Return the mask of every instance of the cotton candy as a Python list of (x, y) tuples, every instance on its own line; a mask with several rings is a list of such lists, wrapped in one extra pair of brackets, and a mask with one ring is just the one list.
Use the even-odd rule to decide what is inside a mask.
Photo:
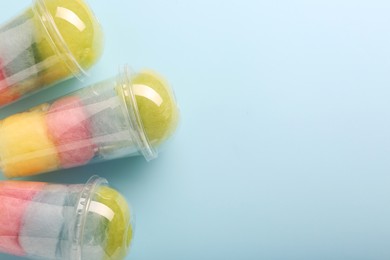
[(34, 56), (34, 48), (31, 47), (20, 54), (15, 60), (11, 62), (5, 67), (5, 71), (7, 76), (7, 81), (9, 85), (13, 88), (17, 88), (20, 94), (21, 93), (34, 90), (38, 86), (38, 81), (36, 77), (40, 69), (41, 64), (36, 64)]
[[(85, 223), (83, 234), (83, 238), (84, 246), (82, 249), (82, 255), (87, 256), (91, 256), (91, 259), (104, 259), (105, 252), (107, 240), (107, 231), (109, 223), (109, 220), (103, 216), (95, 212), (90, 212), (87, 213), (88, 222)], [(97, 202), (91, 202), (92, 205)]]
[(6, 80), (6, 77), (3, 65), (2, 66), (2, 61), (0, 58), (0, 94), (3, 90), (4, 91), (8, 88), (8, 84)]
[(56, 148), (59, 154), (60, 162), (62, 167), (67, 168), (85, 164), (92, 159), (95, 153), (95, 146), (91, 139), (92, 135), (89, 117), (78, 97), (69, 96), (58, 100), (52, 104), (47, 114), (46, 119), (50, 135), (56, 146)]
[(179, 113), (174, 96), (168, 84), (159, 76), (152, 72), (144, 71), (135, 75), (132, 81), (132, 90), (136, 99), (136, 103), (139, 113), (147, 138), (152, 145), (158, 148), (158, 146), (172, 135), (177, 126), (179, 117)]
[(6, 253), (22, 256), (25, 252), (19, 242), (19, 235), (23, 222), (23, 217), (27, 208), (29, 205), (31, 200), (45, 185), (44, 183), (24, 182), (0, 182), (0, 251)]
[(124, 259), (132, 238), (132, 226), (129, 208), (125, 200), (117, 191), (105, 186), (106, 180), (94, 177), (85, 185), (67, 185), (26, 182), (4, 181), (0, 183), (0, 252), (36, 259), (84, 259), (89, 260)]
[(31, 112), (19, 113), (4, 119), (0, 125), (0, 154), (2, 170), (5, 175), (10, 178), (16, 177), (20, 177), (53, 170), (58, 169), (59, 165), (59, 161), (56, 149), (53, 142), (50, 140), (44, 114), (39, 111), (33, 111)]
[(2, 70), (6, 82), (0, 83), (0, 106), (2, 106), (12, 102), (20, 98), (24, 93), (33, 91), (40, 85), (37, 77), (40, 67), (41, 66), (37, 64), (36, 39), (32, 12), (26, 12), (25, 14), (19, 16), (0, 28), (0, 70)]
[(137, 152), (137, 148), (132, 136), (127, 112), (123, 108), (123, 102), (115, 91), (115, 88), (107, 88), (106, 84), (112, 84), (107, 81), (92, 86), (80, 92), (79, 96), (83, 99), (83, 103), (90, 116), (91, 127), (94, 139), (94, 143), (98, 146), (99, 155), (105, 159), (116, 158), (132, 154)]
[(63, 213), (63, 206), (68, 194), (66, 186), (62, 185), (48, 185), (47, 188), (41, 191), (28, 206), (23, 218), (23, 225), (19, 237), (20, 244), (27, 255), (32, 256), (39, 256), (40, 258), (55, 259), (61, 238), (61, 233), (64, 228), (65, 221)]
[(114, 213), (111, 218), (109, 222), (105, 236), (107, 237), (107, 242), (105, 252), (110, 256), (114, 256), (120, 259), (124, 258), (127, 253), (127, 251), (132, 239), (133, 232), (131, 220), (132, 216), (126, 201), (121, 194), (114, 190), (108, 187), (101, 187), (96, 194), (96, 200), (107, 207)]
[[(26, 20), (19, 24), (14, 27), (10, 28), (5, 31), (0, 32), (0, 56), (3, 62), (3, 66), (7, 67), (11, 63), (15, 61), (19, 56), (27, 50), (31, 48), (32, 45), (35, 40), (34, 35), (34, 24), (32, 20)], [(24, 62), (31, 63), (28, 59), (27, 61), (19, 61)], [(33, 59), (33, 56), (30, 57)]]
[[(63, 0), (53, 0), (51, 1), (45, 1), (45, 5), (49, 14), (51, 15), (55, 27), (61, 35), (62, 42), (53, 38), (55, 44), (60, 47), (65, 44), (69, 53), (62, 53), (63, 56), (70, 54), (76, 63), (85, 70), (89, 69), (101, 56), (103, 49), (103, 33), (100, 25), (93, 13), (84, 1), (79, 0), (75, 1)], [(48, 70), (41, 73), (41, 80), (46, 84), (50, 84), (58, 80), (71, 76), (73, 71), (62, 62), (58, 62)], [(54, 55), (50, 40), (46, 39), (37, 43), (38, 47), (39, 55), (42, 60), (46, 59)], [(36, 28), (43, 31), (39, 33), (43, 35), (46, 33), (40, 25), (40, 21), (36, 18)], [(57, 32), (49, 31), (52, 35)]]
[(19, 98), (19, 94), (17, 93), (12, 89), (11, 89), (8, 81), (6, 75), (4, 68), (2, 64), (2, 60), (0, 58), (0, 106), (7, 104)]

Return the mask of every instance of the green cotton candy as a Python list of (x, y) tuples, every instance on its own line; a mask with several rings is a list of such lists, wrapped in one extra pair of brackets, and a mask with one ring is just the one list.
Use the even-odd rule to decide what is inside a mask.
[(154, 146), (158, 146), (172, 135), (177, 126), (179, 114), (174, 96), (170, 88), (167, 83), (154, 73), (145, 71), (135, 75), (132, 81), (133, 92), (136, 98), (138, 109), (143, 126), (150, 143)]
[(109, 208), (115, 213), (112, 219), (107, 225), (104, 231), (106, 240), (105, 251), (106, 259), (124, 259), (128, 251), (133, 235), (133, 229), (131, 221), (131, 214), (127, 203), (125, 199), (115, 190), (108, 187), (103, 186), (98, 189), (95, 195), (95, 200), (103, 204)]
[[(39, 40), (37, 43), (37, 48), (40, 60), (45, 60), (59, 54), (63, 57), (72, 57), (82, 69), (87, 70), (100, 59), (103, 49), (103, 33), (99, 23), (95, 17), (91, 10), (83, 0), (44, 0), (46, 9), (53, 19), (53, 29), (49, 27), (45, 29), (38, 17), (34, 18), (36, 25), (36, 33)], [(72, 72), (64, 62), (56, 62), (40, 74), (43, 85), (51, 84), (59, 80), (67, 78), (71, 76)], [(56, 36), (59, 32), (60, 37)], [(66, 46), (64, 50), (62, 46)]]
[(103, 47), (103, 35), (102, 30), (99, 24), (91, 10), (83, 0), (45, 0), (46, 6), (49, 12), (54, 17), (54, 22), (57, 28), (65, 42), (68, 48), (82, 68), (89, 68), (94, 64), (101, 55)]

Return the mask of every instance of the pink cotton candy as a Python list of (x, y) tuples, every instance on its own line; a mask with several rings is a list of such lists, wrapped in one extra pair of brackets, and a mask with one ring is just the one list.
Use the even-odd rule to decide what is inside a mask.
[(6, 83), (6, 78), (4, 70), (3, 69), (2, 62), (0, 59), (0, 92), (2, 92), (9, 86)]
[(10, 87), (7, 82), (6, 76), (2, 63), (1, 59), (0, 61), (0, 106), (2, 106), (10, 103), (19, 98), (19, 94), (12, 89)]
[(19, 236), (23, 223), (23, 216), (29, 204), (38, 192), (41, 191), (46, 184), (37, 182), (25, 182), (5, 181), (0, 183), (0, 252), (21, 256), (25, 255), (25, 253), (19, 242)]
[(67, 168), (86, 164), (94, 157), (95, 151), (95, 146), (92, 140), (90, 121), (81, 101), (78, 97), (74, 96), (62, 98), (52, 104), (47, 115), (47, 124), (50, 135), (56, 145), (62, 167)]

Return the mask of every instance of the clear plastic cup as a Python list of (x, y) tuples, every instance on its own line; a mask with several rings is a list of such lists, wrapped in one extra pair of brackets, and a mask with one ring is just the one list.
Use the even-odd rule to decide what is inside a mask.
[(176, 128), (179, 114), (173, 92), (163, 79), (152, 72), (147, 71), (131, 74), (126, 66), (116, 77), (100, 82), (47, 103), (42, 104), (28, 111), (10, 116), (0, 122), (0, 168), (4, 175), (9, 178), (29, 176), (64, 168), (69, 168), (86, 164), (119, 158), (142, 155), (148, 160), (156, 158), (160, 147), (172, 134)]
[(56, 259), (71, 260), (75, 259), (96, 260), (104, 260), (108, 259), (117, 260), (124, 259), (132, 240), (133, 233), (132, 214), (126, 201), (117, 191), (109, 187), (105, 179), (94, 176), (89, 180), (87, 184), (73, 185), (51, 184), (38, 182), (14, 181), (0, 181), (0, 252), (35, 259)]
[(33, 0), (32, 6), (14, 19), (0, 27), (0, 107), (7, 105), (43, 88), (73, 76), (82, 78), (91, 66), (96, 63), (102, 52), (103, 46), (103, 33), (98, 21), (86, 3), (82, 0)]

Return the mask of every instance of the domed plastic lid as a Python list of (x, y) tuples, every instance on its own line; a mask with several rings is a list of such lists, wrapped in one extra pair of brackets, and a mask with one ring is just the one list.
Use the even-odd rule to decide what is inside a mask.
[(130, 117), (135, 124), (132, 125), (137, 130), (140, 150), (147, 160), (151, 160), (157, 157), (160, 146), (169, 139), (177, 128), (179, 117), (179, 111), (173, 91), (163, 78), (156, 73), (151, 71), (143, 71), (133, 74), (130, 73), (127, 66), (122, 74), (125, 78), (124, 88), (126, 103)]
[(74, 251), (79, 253), (75, 259), (116, 260), (121, 260), (125, 258), (128, 252), (133, 236), (133, 229), (132, 216), (128, 204), (123, 196), (115, 190), (107, 186), (107, 180), (94, 176), (88, 182), (81, 194), (76, 214), (77, 214), (75, 225), (76, 234), (73, 239), (74, 244), (79, 249)]
[(86, 70), (92, 66), (101, 56), (103, 48), (103, 31), (97, 19), (85, 1), (81, 0), (34, 0), (33, 10), (37, 13), (49, 36), (52, 45), (59, 56), (66, 56), (65, 62), (74, 75), (80, 77), (86, 74)]

